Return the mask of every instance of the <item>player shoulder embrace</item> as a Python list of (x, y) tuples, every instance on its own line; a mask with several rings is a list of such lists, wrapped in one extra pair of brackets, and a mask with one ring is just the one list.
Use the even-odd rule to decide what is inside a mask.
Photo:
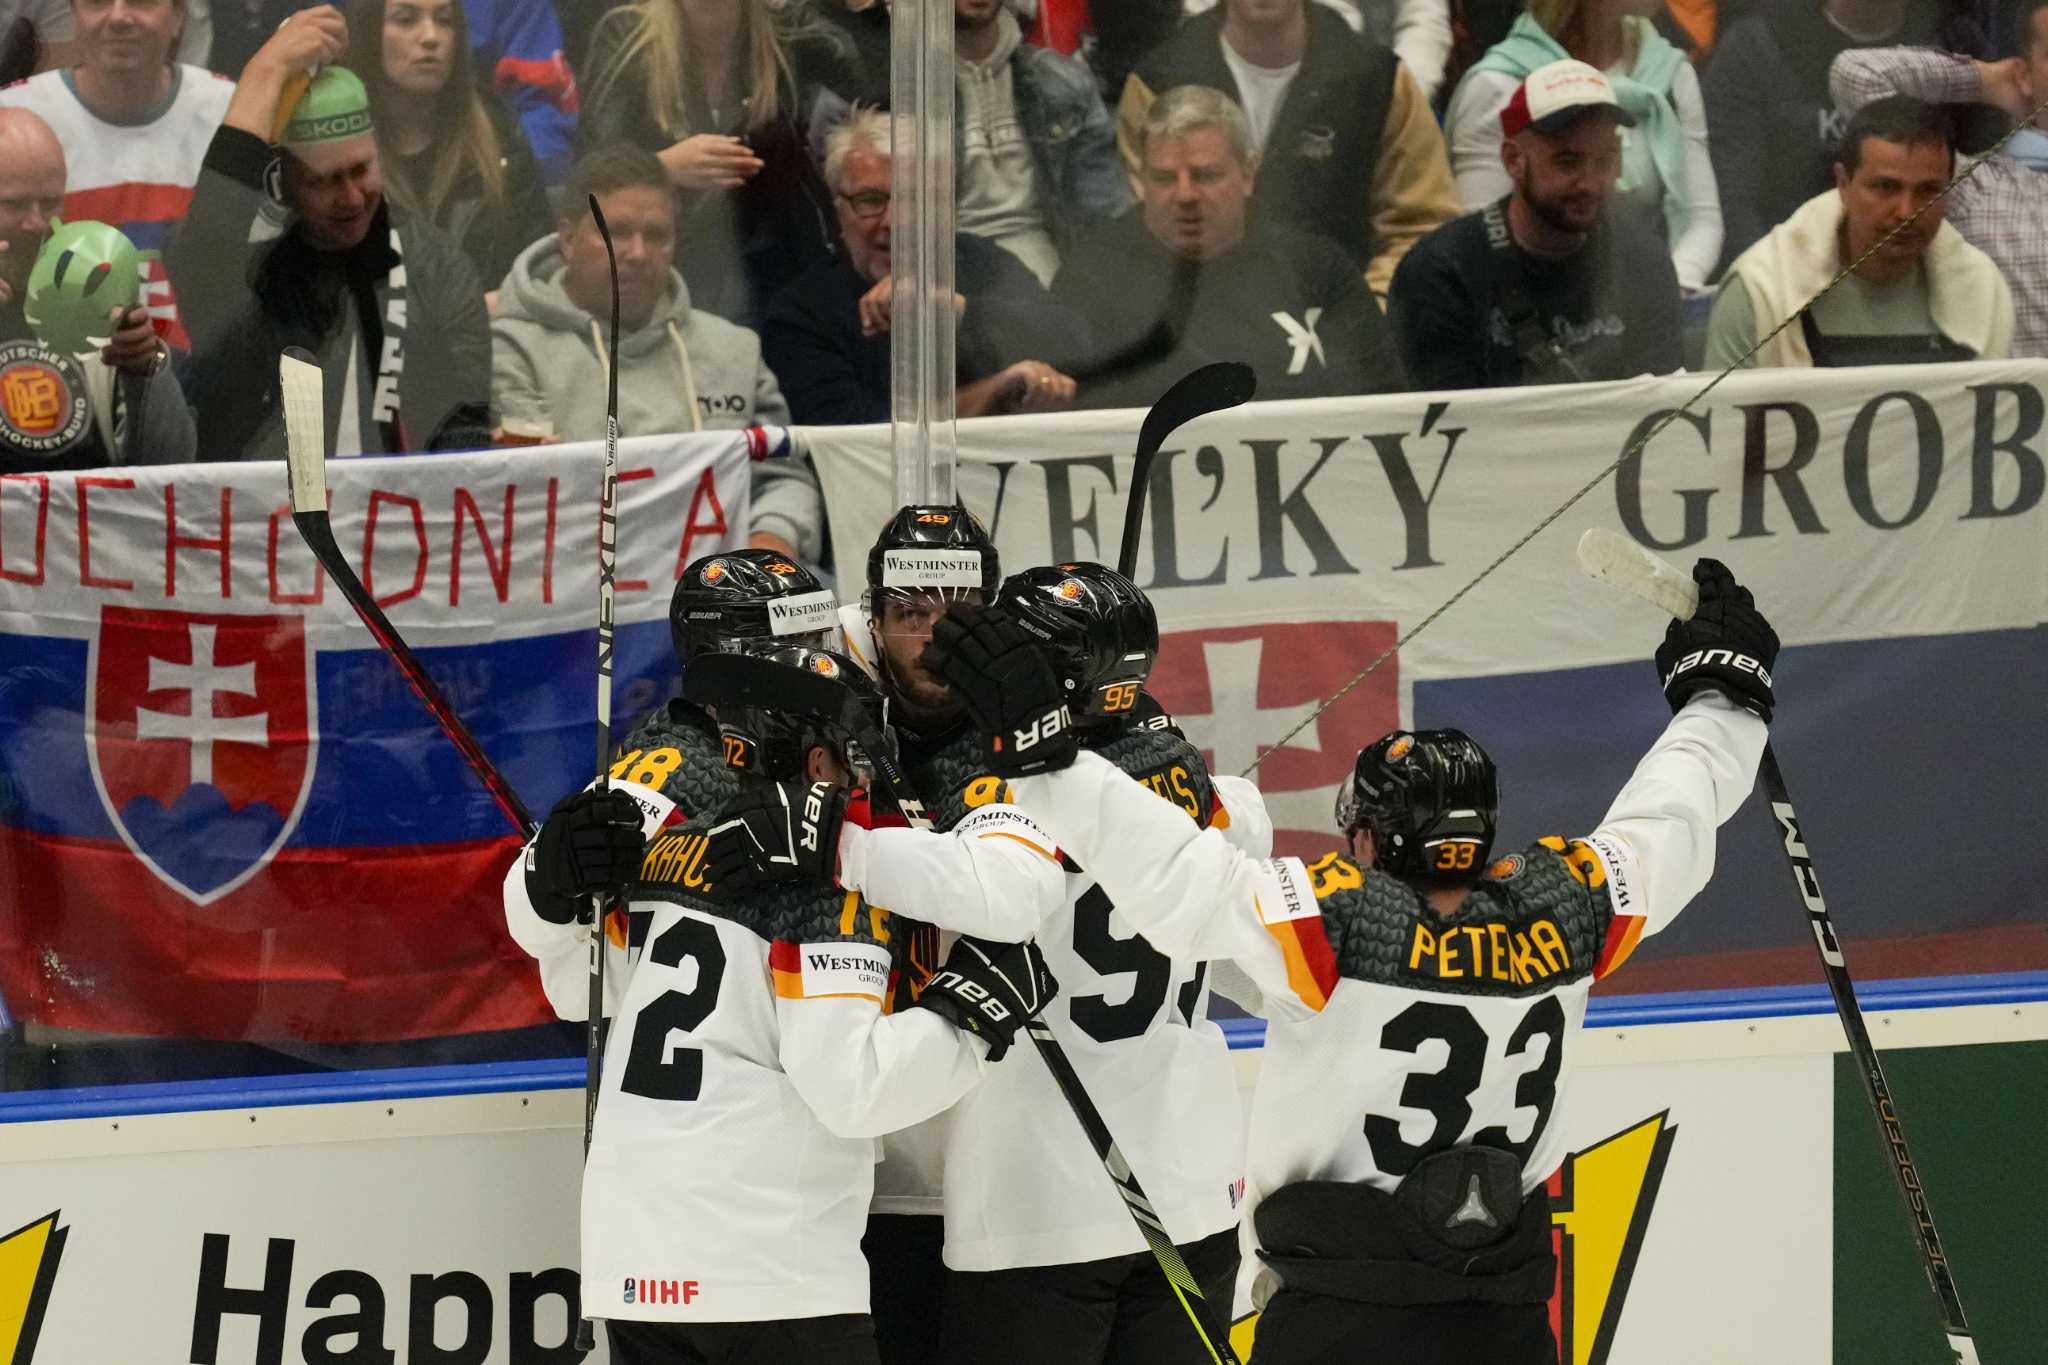
[[(1245, 1203), (1261, 1271), (1258, 1358), (1265, 1365), (1326, 1360), (1333, 1342), (1359, 1358), (1553, 1365), (1557, 1354), (1546, 1307), (1556, 1276), (1545, 1182), (1564, 1155), (1561, 1114), (1588, 988), (1679, 912), (1711, 876), (1716, 831), (1753, 785), (1772, 708), (1778, 637), (1725, 567), (1706, 559), (1695, 566), (1699, 611), (1667, 628), (1655, 673), (1675, 715), (1595, 830), (1577, 839), (1547, 838), (1493, 860), (1499, 791), (1492, 761), (1471, 737), (1451, 729), (1394, 732), (1363, 749), (1337, 803), (1346, 848), (1313, 861), (1251, 858), (1185, 820), (1099, 757), (1070, 748), (1014, 781), (1016, 802), (1100, 877), (1148, 938), (1178, 950), (1232, 958), (1274, 1002), (1250, 1130)], [(1033, 635), (998, 611), (942, 624), (933, 644), (939, 667), (993, 743), (1059, 698), (1049, 670), (1018, 663), (1015, 648), (1037, 649)]]

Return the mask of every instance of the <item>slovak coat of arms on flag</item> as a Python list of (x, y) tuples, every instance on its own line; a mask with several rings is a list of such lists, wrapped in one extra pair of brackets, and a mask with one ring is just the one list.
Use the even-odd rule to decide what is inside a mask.
[(271, 860), (295, 829), (309, 793), (317, 749), (312, 658), (299, 617), (211, 614), (105, 606), (88, 665), (87, 746), (100, 800), (124, 843), (156, 876), (197, 905), (207, 905), (239, 887)]

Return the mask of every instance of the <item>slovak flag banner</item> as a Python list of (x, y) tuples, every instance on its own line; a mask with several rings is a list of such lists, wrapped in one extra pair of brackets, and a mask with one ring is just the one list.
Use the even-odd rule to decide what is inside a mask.
[[(291, 524), (282, 462), (0, 476), (0, 1001), (18, 1022), (126, 1036), (319, 1044), (378, 1042), (531, 1026), (552, 1018), (530, 964), (504, 931), (499, 887), (520, 838), (315, 562)], [(536, 812), (589, 779), (593, 741), (600, 446), (589, 444), (470, 455), (354, 460), (330, 466), (332, 528), (345, 556), (514, 788)], [(621, 449), (614, 724), (621, 730), (667, 696), (677, 676), (665, 621), (669, 586), (690, 559), (745, 542), (750, 447), (763, 444), (759, 431), (628, 441)]]

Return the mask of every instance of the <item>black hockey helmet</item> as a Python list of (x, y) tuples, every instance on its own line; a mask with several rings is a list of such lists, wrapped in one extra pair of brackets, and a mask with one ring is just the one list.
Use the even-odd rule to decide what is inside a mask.
[[(874, 773), (872, 760), (852, 733), (833, 718), (792, 713), (769, 706), (719, 706), (718, 722), (734, 767), (773, 780), (802, 779), (805, 756), (814, 745), (827, 745), (852, 772), (857, 786), (866, 786)], [(844, 683), (858, 696), (884, 743), (893, 743), (885, 724), (885, 702), (873, 681), (850, 658), (832, 651), (795, 644), (756, 640), (742, 643), (739, 651)]]
[(1066, 692), (1075, 730), (1084, 734), (1121, 730), (1138, 715), (1141, 690), (1156, 659), (1159, 646), (1157, 619), (1151, 603), (1130, 579), (1101, 564), (1086, 562), (1037, 567), (1014, 574), (999, 589), (995, 600), (1041, 643)]
[(677, 658), (683, 662), (705, 653), (734, 651), (742, 642), (759, 639), (818, 647), (826, 645), (837, 622), (835, 598), (807, 569), (779, 552), (748, 548), (705, 556), (687, 565), (671, 596), (670, 621)]
[(1401, 879), (1456, 885), (1474, 881), (1484, 872), (1496, 830), (1499, 800), (1496, 767), (1484, 750), (1461, 730), (1447, 729), (1392, 732), (1360, 751), (1351, 777), (1339, 791), (1335, 819), (1347, 836), (1365, 828), (1375, 835), (1375, 867)]
[(916, 593), (935, 592), (949, 603), (968, 591), (980, 590), (983, 601), (991, 600), (1002, 580), (997, 548), (981, 522), (961, 503), (904, 506), (897, 511), (882, 531), (868, 554), (864, 601), (870, 619), (878, 617), (884, 596), (892, 592)]

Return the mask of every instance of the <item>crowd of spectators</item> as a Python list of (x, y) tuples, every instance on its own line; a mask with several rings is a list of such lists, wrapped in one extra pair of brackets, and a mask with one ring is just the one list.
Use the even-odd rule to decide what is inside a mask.
[[(1215, 358), (1247, 361), (1273, 399), (1596, 380), (1732, 364), (1806, 367), (2048, 354), (2048, 0), (954, 0), (958, 410), (964, 415), (1144, 405), (1187, 368)], [(327, 370), (328, 436), (338, 456), (591, 439), (602, 427), (609, 280), (587, 197), (603, 205), (619, 257), (621, 426), (628, 435), (777, 423), (879, 422), (889, 415), (896, 123), (888, 111), (889, 0), (348, 0), (0, 0), (0, 345), (30, 355), (56, 393), (35, 420), (0, 423), (0, 471), (277, 456), (282, 434), (275, 354), (304, 345)], [(49, 350), (23, 311), (30, 272), (57, 219), (107, 222), (141, 250), (140, 290), (77, 355)], [(813, 558), (822, 551), (822, 510), (809, 472), (769, 462), (757, 472), (755, 542)], [(1963, 158), (1996, 149), (1950, 191)]]

